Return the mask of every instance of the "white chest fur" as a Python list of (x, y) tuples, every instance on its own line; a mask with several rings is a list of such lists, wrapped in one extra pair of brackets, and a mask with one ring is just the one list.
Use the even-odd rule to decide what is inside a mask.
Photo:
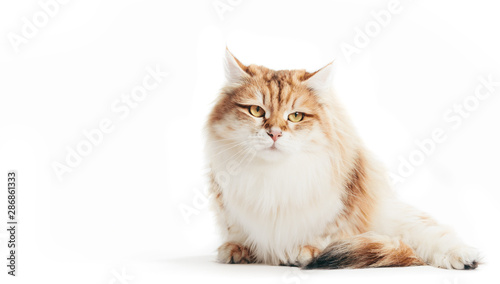
[[(273, 263), (285, 260), (297, 250), (299, 246), (309, 244), (316, 237), (323, 233), (328, 222), (331, 222), (342, 208), (341, 196), (342, 192), (334, 187), (332, 172), (332, 166), (329, 156), (324, 155), (299, 155), (291, 157), (284, 161), (270, 163), (255, 160), (248, 164), (243, 164), (236, 172), (229, 176), (222, 185), (224, 204), (227, 214), (226, 218), (229, 224), (235, 224), (244, 231), (246, 245), (253, 246), (256, 255), (262, 261)], [(225, 165), (214, 162), (214, 166), (220, 169)]]

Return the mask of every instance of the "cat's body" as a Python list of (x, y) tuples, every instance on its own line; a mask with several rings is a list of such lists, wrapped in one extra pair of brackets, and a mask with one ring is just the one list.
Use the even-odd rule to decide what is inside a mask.
[(383, 170), (365, 149), (330, 87), (331, 65), (313, 73), (297, 70), (274, 71), (260, 66), (244, 66), (227, 51), (226, 60), (228, 83), (223, 90), (209, 118), (207, 129), (208, 136), (207, 153), (211, 168), (211, 181), (212, 201), (226, 243), (219, 248), (219, 261), (227, 263), (241, 263), (258, 262), (276, 265), (295, 265), (308, 268), (343, 268), (421, 265), (425, 263), (440, 267), (462, 269), (476, 267), (480, 257), (475, 250), (461, 243), (451, 230), (437, 223), (424, 214), (396, 200)]

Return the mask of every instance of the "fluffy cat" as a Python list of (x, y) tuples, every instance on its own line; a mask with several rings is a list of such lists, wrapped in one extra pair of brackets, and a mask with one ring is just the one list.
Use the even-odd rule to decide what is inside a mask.
[(245, 66), (226, 49), (225, 63), (227, 83), (218, 97), (207, 123), (207, 156), (210, 164), (211, 200), (225, 242), (218, 250), (218, 261), (225, 263), (259, 263), (298, 266), (307, 269), (325, 269), (428, 265), (451, 269), (475, 269), (480, 261), (479, 252), (463, 243), (450, 228), (439, 224), (427, 215), (397, 200), (392, 191), (383, 169), (364, 147), (331, 88), (332, 63), (313, 73), (302, 70), (274, 70), (254, 65)]

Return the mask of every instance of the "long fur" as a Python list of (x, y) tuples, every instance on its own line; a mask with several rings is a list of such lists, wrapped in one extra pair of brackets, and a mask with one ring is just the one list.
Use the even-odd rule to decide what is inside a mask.
[(366, 233), (364, 234), (355, 236), (347, 239), (336, 241), (330, 244), (323, 252), (304, 267), (306, 269), (320, 269), (325, 268), (330, 269), (353, 268), (382, 267), (422, 265), (425, 263), (417, 257), (415, 253), (410, 247), (399, 240), (392, 240), (388, 237)]
[[(437, 223), (425, 214), (398, 201), (391, 190), (383, 169), (364, 147), (330, 86), (331, 65), (313, 73), (302, 70), (288, 70), (274, 71), (261, 66), (245, 66), (227, 51), (226, 56), (227, 84), (222, 90), (208, 119), (206, 152), (211, 169), (210, 173), (212, 202), (225, 243), (219, 248), (219, 261), (226, 263), (246, 263), (257, 262), (275, 265), (292, 265), (307, 268), (354, 268), (387, 266), (432, 265), (437, 267), (463, 269), (476, 267), (480, 258), (476, 250), (463, 244), (451, 230)], [(247, 105), (258, 105), (267, 111), (265, 117), (254, 117), (248, 112)], [(287, 115), (296, 111), (308, 114), (303, 121), (295, 123), (286, 120)], [(267, 133), (271, 129), (283, 130), (283, 136), (274, 143)]]

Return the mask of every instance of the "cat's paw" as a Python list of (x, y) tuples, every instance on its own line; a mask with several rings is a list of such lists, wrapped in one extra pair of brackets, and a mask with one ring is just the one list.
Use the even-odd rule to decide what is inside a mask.
[(298, 253), (295, 258), (291, 259), (289, 259), (286, 263), (282, 263), (279, 265), (290, 266), (294, 266), (301, 267), (305, 266), (311, 262), (313, 258), (317, 257), (320, 253), (321, 251), (317, 248), (313, 246), (307, 245), (299, 248)]
[(310, 263), (313, 259), (319, 255), (321, 251), (317, 248), (313, 246), (307, 245), (302, 247), (301, 247), (300, 251), (297, 257), (296, 265), (300, 267), (302, 267)]
[(236, 243), (228, 243), (230, 242), (224, 244), (218, 248), (218, 261), (222, 263), (233, 264), (242, 264), (251, 263), (252, 261), (249, 251), (246, 247)]
[(437, 254), (433, 256), (433, 259), (430, 264), (437, 267), (441, 268), (452, 269), (465, 270), (473, 269), (477, 268), (481, 261), (481, 257), (479, 252), (474, 248), (465, 245), (454, 249), (452, 249), (444, 253)]

